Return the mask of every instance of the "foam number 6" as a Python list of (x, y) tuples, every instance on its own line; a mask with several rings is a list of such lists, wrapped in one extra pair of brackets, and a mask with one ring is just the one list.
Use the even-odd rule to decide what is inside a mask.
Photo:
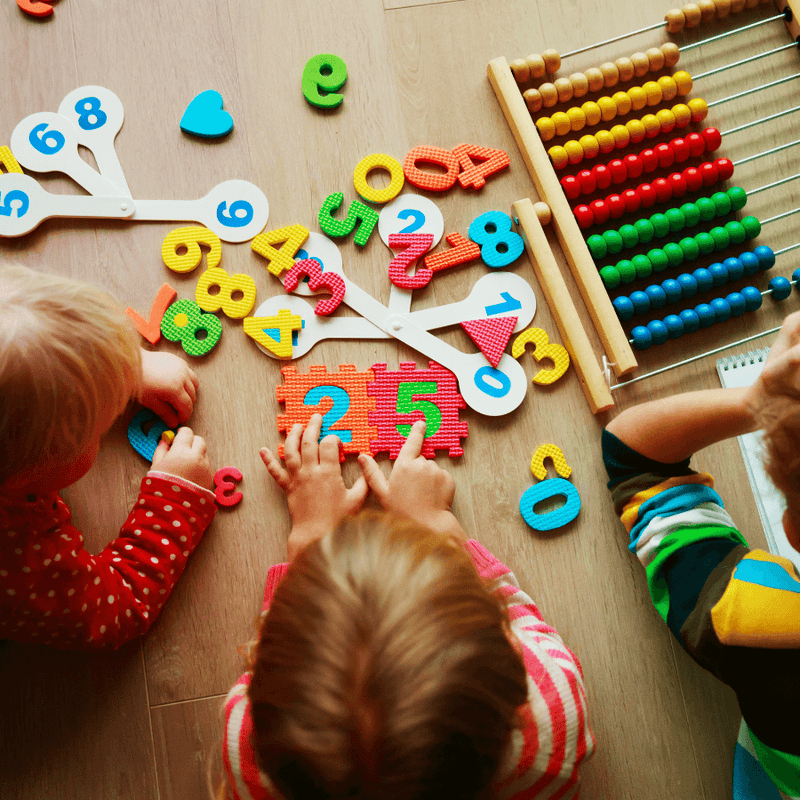
[[(169, 269), (179, 273), (187, 273), (192, 271), (201, 263), (203, 255), (199, 245), (210, 248), (207, 257), (207, 267), (212, 268), (217, 267), (221, 259), (221, 243), (219, 237), (207, 228), (198, 226), (190, 226), (176, 229), (167, 234), (162, 244), (162, 257), (165, 264)], [(186, 249), (185, 253), (179, 254), (178, 249)]]
[(302, 75), (302, 89), (304, 97), (310, 104), (322, 108), (335, 108), (343, 102), (343, 95), (334, 93), (343, 86), (347, 78), (347, 69), (344, 60), (338, 56), (331, 54), (319, 54), (309, 59), (305, 64)]
[(246, 227), (254, 219), (254, 209), (251, 203), (244, 200), (238, 200), (231, 203), (229, 208), (227, 208), (227, 202), (223, 201), (218, 205), (216, 213), (217, 220), (223, 225), (230, 228)]
[(518, 358), (523, 354), (526, 343), (533, 342), (535, 346), (533, 356), (538, 362), (546, 358), (552, 360), (554, 367), (547, 369), (542, 369), (532, 378), (532, 382), (542, 385), (549, 385), (558, 380), (566, 371), (569, 366), (569, 355), (566, 349), (561, 345), (549, 342), (548, 334), (542, 329), (538, 328), (530, 328), (517, 336), (512, 346), (512, 354), (514, 358)]
[(409, 233), (411, 234), (392, 234), (387, 238), (390, 248), (405, 248), (397, 254), (388, 267), (388, 275), (391, 282), (396, 286), (402, 289), (414, 289), (421, 288), (427, 285), (433, 276), (433, 272), (426, 268), (418, 269), (413, 276), (408, 275), (406, 271), (417, 259), (431, 248), (434, 238), (432, 234)]
[(347, 413), (351, 405), (350, 396), (343, 388), (331, 385), (319, 385), (309, 390), (304, 397), (302, 404), (312, 406), (319, 405), (324, 398), (328, 397), (333, 401), (333, 405), (323, 416), (319, 442), (327, 435), (335, 435), (344, 443), (352, 443), (352, 430), (348, 429), (338, 430), (331, 430), (332, 426), (339, 422)]
[(355, 227), (357, 222), (360, 222), (353, 241), (358, 245), (363, 247), (367, 242), (379, 219), (379, 214), (373, 209), (356, 200), (350, 204), (346, 218), (342, 220), (334, 219), (331, 214), (342, 206), (344, 199), (343, 192), (336, 192), (328, 196), (321, 207), (318, 219), (320, 227), (325, 234), (334, 237), (343, 237), (349, 235)]
[(287, 292), (295, 291), (302, 276), (309, 276), (308, 285), (311, 290), (315, 291), (320, 288), (328, 288), (331, 292), (331, 297), (324, 300), (320, 300), (315, 307), (315, 315), (326, 316), (330, 314), (337, 308), (344, 298), (346, 289), (344, 281), (341, 276), (334, 273), (323, 273), (317, 261), (313, 259), (305, 259), (295, 263), (286, 275), (283, 282)]
[[(16, 217), (21, 219), (27, 212), (30, 205), (29, 196), (24, 192), (20, 190), (13, 190), (0, 195), (0, 215), (12, 217), (14, 212), (16, 212)], [(12, 205), (12, 203), (18, 203), (18, 205)]]
[(572, 470), (567, 463), (562, 450), (556, 445), (547, 443), (539, 446), (532, 456), (530, 467), (531, 471), (536, 478), (544, 481), (547, 477), (547, 471), (543, 461), (547, 458), (550, 458), (558, 474), (563, 478), (568, 478), (571, 474)]
[[(294, 257), (309, 235), (309, 231), (304, 225), (296, 224), (260, 234), (253, 239), (251, 246), (254, 251), (269, 261), (267, 268), (270, 273), (276, 276), (291, 269), (294, 263)], [(283, 243), (278, 250), (271, 245)]]
[[(223, 268), (211, 268), (202, 274), (196, 287), (195, 298), (197, 304), (203, 311), (214, 312), (221, 308), (228, 318), (239, 319), (246, 317), (253, 307), (256, 299), (256, 284), (250, 276), (242, 274), (229, 275)], [(218, 292), (212, 296), (209, 291), (212, 286), (218, 287)], [(234, 293), (241, 293), (241, 297), (237, 299), (233, 298)]]
[[(222, 326), (218, 318), (212, 314), (204, 314), (195, 301), (183, 299), (178, 301), (169, 307), (162, 318), (161, 329), (163, 336), (173, 342), (180, 341), (184, 351), (189, 355), (196, 356), (202, 356), (208, 354), (221, 338)], [(206, 332), (204, 338), (197, 338), (198, 331)]]
[(296, 342), (296, 331), (302, 330), (304, 320), (298, 315), (293, 315), (289, 309), (280, 309), (277, 315), (269, 317), (246, 317), (243, 324), (245, 333), (260, 345), (279, 358), (293, 358), (293, 347)]
[(468, 237), (481, 246), (481, 257), (486, 265), (493, 268), (499, 268), (507, 266), (514, 262), (522, 253), (524, 249), (524, 243), (520, 235), (511, 230), (511, 220), (509, 216), (499, 211), (489, 211), (479, 216), (469, 225)]
[[(519, 507), (521, 515), (527, 524), (536, 531), (547, 531), (562, 527), (576, 518), (581, 508), (580, 496), (574, 485), (562, 478), (553, 478), (541, 482), (527, 489), (521, 497)], [(547, 513), (541, 514), (535, 513), (535, 506), (545, 500), (558, 496), (563, 497), (565, 501), (564, 505)]]

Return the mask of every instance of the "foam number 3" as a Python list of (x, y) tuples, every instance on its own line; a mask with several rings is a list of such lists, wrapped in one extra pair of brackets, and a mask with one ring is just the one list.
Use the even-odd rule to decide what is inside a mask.
[(514, 262), (522, 253), (524, 249), (524, 243), (520, 235), (511, 230), (511, 220), (509, 216), (499, 211), (489, 211), (479, 216), (469, 225), (468, 237), (481, 246), (481, 257), (486, 265), (493, 268), (499, 268), (507, 266)]
[[(195, 269), (201, 262), (203, 256), (200, 245), (210, 248), (207, 257), (207, 267), (212, 268), (217, 267), (221, 259), (221, 243), (219, 237), (208, 228), (197, 226), (190, 226), (176, 229), (167, 234), (162, 244), (162, 257), (166, 266), (174, 272), (187, 273)], [(178, 250), (184, 249), (185, 253), (178, 254)]]
[[(212, 314), (204, 314), (195, 301), (183, 299), (176, 302), (169, 307), (162, 318), (161, 329), (163, 336), (173, 342), (180, 341), (184, 351), (189, 355), (196, 356), (202, 356), (208, 354), (215, 346), (221, 337), (222, 326), (218, 318)], [(205, 338), (198, 338), (197, 332), (205, 332)]]
[(426, 268), (418, 269), (413, 276), (408, 275), (406, 271), (416, 260), (431, 248), (434, 238), (432, 234), (407, 233), (405, 234), (389, 234), (388, 241), (390, 248), (405, 248), (397, 254), (388, 267), (389, 280), (396, 286), (402, 289), (414, 289), (421, 288), (427, 285), (433, 276), (433, 272)]
[(268, 317), (246, 317), (243, 324), (245, 333), (260, 345), (279, 358), (292, 358), (296, 335), (294, 332), (302, 329), (304, 320), (298, 315), (292, 314), (289, 309), (280, 309), (277, 315)]
[(323, 274), (318, 262), (313, 259), (305, 259), (295, 263), (284, 279), (284, 286), (287, 292), (295, 291), (302, 276), (308, 276), (308, 286), (313, 291), (322, 288), (328, 288), (331, 292), (331, 297), (324, 300), (320, 300), (315, 307), (315, 315), (326, 316), (332, 313), (344, 299), (346, 288), (344, 281), (340, 275), (328, 272)]
[(231, 507), (237, 505), (242, 499), (244, 495), (240, 492), (235, 490), (235, 484), (241, 481), (243, 477), (241, 472), (236, 467), (223, 467), (214, 474), (215, 496), (217, 504), (224, 507)]
[(320, 404), (324, 398), (328, 397), (333, 401), (333, 405), (323, 416), (319, 442), (327, 435), (335, 435), (344, 443), (350, 443), (352, 439), (352, 431), (348, 429), (336, 430), (331, 430), (332, 426), (338, 423), (348, 412), (351, 403), (349, 394), (341, 387), (330, 385), (319, 385), (309, 390), (304, 397), (303, 405), (315, 406)]
[(310, 104), (322, 108), (335, 108), (343, 102), (343, 95), (334, 93), (343, 86), (347, 78), (347, 69), (344, 60), (338, 56), (331, 54), (320, 54), (312, 57), (305, 64), (302, 75), (302, 89), (304, 97)]
[(532, 378), (532, 382), (542, 385), (549, 385), (558, 380), (567, 370), (570, 364), (568, 351), (561, 345), (549, 342), (548, 334), (542, 329), (538, 328), (530, 328), (517, 336), (512, 346), (512, 354), (514, 358), (518, 358), (524, 353), (526, 343), (534, 343), (533, 357), (539, 362), (544, 359), (550, 359), (554, 366), (548, 369), (542, 369)]
[(350, 204), (346, 218), (342, 220), (338, 220), (332, 217), (332, 213), (340, 208), (344, 200), (343, 192), (336, 192), (328, 196), (321, 207), (318, 218), (320, 227), (327, 235), (338, 238), (349, 235), (355, 227), (357, 222), (360, 222), (353, 241), (360, 246), (365, 246), (379, 219), (379, 214), (375, 210), (356, 200)]
[[(211, 268), (202, 274), (196, 286), (195, 299), (198, 306), (203, 310), (209, 312), (215, 312), (221, 308), (228, 318), (239, 319), (246, 317), (255, 304), (256, 294), (256, 284), (250, 276), (243, 274), (236, 274), (230, 275), (222, 268)], [(214, 295), (210, 294), (210, 289), (215, 286), (219, 289)], [(234, 299), (234, 294), (241, 294), (240, 298)]]
[[(297, 224), (267, 232), (261, 233), (253, 239), (251, 246), (254, 251), (269, 261), (267, 268), (270, 273), (277, 276), (282, 272), (290, 270), (294, 264), (294, 257), (309, 235), (309, 231), (304, 225)], [(283, 243), (279, 250), (271, 245)]]

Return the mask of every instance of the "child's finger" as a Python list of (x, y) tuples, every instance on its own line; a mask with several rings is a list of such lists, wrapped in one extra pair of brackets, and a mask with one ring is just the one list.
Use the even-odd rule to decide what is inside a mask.
[(180, 424), (181, 420), (173, 407), (164, 401), (157, 399), (153, 399), (148, 402), (148, 407), (160, 417), (170, 428), (175, 427)]
[(426, 424), (424, 420), (419, 420), (414, 423), (408, 436), (399, 453), (396, 463), (412, 460), (420, 456), (421, 451), (424, 440), (426, 428)]
[(185, 381), (184, 382), (184, 390), (193, 403), (197, 402), (196, 401), (197, 395), (197, 388), (194, 382), (190, 379)]
[(262, 460), (266, 467), (269, 474), (280, 488), (286, 492), (290, 484), (290, 477), (287, 471), (283, 469), (278, 458), (267, 448), (261, 448), (260, 455)]
[(371, 456), (362, 453), (358, 458), (358, 463), (362, 470), (363, 475), (368, 488), (372, 490), (379, 502), (383, 505), (388, 493), (389, 486), (386, 478), (380, 468)]
[(319, 441), (322, 424), (322, 415), (314, 413), (312, 416), (306, 428), (302, 438), (301, 451), (303, 463), (314, 464), (319, 463)]
[(286, 438), (284, 445), (284, 460), (287, 466), (291, 470), (295, 470), (299, 468), (301, 464), (300, 451), (300, 442), (303, 431), (302, 425), (298, 423), (293, 426)]
[(361, 509), (369, 491), (369, 486), (363, 473), (355, 482), (351, 488), (347, 492), (347, 497), (351, 510), (351, 514)]
[(191, 449), (192, 443), (194, 438), (194, 434), (191, 428), (184, 426), (179, 428), (173, 441), (172, 446), (174, 448), (182, 448)]
[(343, 445), (340, 438), (332, 433), (323, 438), (319, 445), (319, 463), (340, 464), (340, 451)]
[(207, 444), (204, 438), (199, 436), (195, 436), (192, 443), (192, 451), (200, 454), (201, 456), (206, 454), (207, 450)]
[(180, 422), (184, 422), (190, 418), (193, 410), (193, 402), (192, 400), (186, 391), (182, 391), (173, 398), (173, 404)]
[(156, 448), (152, 461), (152, 466), (157, 469), (159, 464), (169, 451), (170, 445), (167, 441), (161, 440)]
[(195, 392), (199, 389), (199, 378), (193, 370), (189, 369), (188, 371), (191, 383), (194, 386)]

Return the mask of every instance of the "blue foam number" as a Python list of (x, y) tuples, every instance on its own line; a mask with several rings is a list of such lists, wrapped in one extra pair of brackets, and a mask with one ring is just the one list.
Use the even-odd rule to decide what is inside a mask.
[[(552, 478), (543, 481), (527, 489), (521, 497), (519, 505), (520, 513), (527, 524), (536, 531), (547, 531), (562, 527), (575, 519), (580, 511), (581, 505), (580, 495), (573, 484), (562, 478)], [(535, 513), (535, 507), (538, 503), (556, 496), (562, 496), (566, 501), (564, 505), (547, 513), (541, 514)]]
[[(151, 462), (164, 431), (170, 430), (169, 426), (150, 409), (144, 408), (134, 416), (129, 425), (127, 433), (130, 443), (138, 453)], [(144, 428), (148, 423), (152, 423), (147, 433), (144, 432)]]
[(33, 128), (29, 135), (29, 141), (32, 147), (39, 152), (48, 155), (54, 154), (61, 150), (65, 143), (65, 137), (58, 130), (46, 131), (48, 123), (41, 123)]
[[(216, 215), (219, 222), (227, 227), (235, 228), (244, 227), (252, 221), (254, 216), (254, 211), (253, 207), (249, 202), (242, 200), (232, 202), (228, 210), (226, 201), (221, 202), (218, 207)], [(238, 211), (245, 211), (244, 216), (239, 216)]]
[[(25, 215), (29, 208), (29, 196), (24, 192), (20, 190), (13, 190), (5, 194), (5, 199), (0, 207), (0, 215), (7, 216), (13, 216), (12, 212), (16, 210), (16, 216), (19, 218)], [(20, 202), (20, 205), (15, 209), (11, 204), (15, 200)]]
[(412, 219), (412, 221), (403, 229), (398, 232), (402, 234), (415, 232), (422, 228), (425, 223), (426, 218), (424, 213), (422, 211), (414, 209), (404, 209), (397, 214), (397, 219)]
[(333, 431), (329, 429), (346, 415), (350, 406), (350, 398), (347, 392), (340, 387), (329, 385), (319, 385), (308, 391), (303, 400), (304, 405), (317, 405), (326, 397), (333, 399), (333, 406), (323, 417), (322, 425), (319, 440), (330, 434), (338, 437), (344, 443), (350, 443), (352, 439), (352, 430), (337, 430)]
[(511, 218), (505, 213), (498, 211), (490, 211), (482, 214), (473, 220), (468, 229), (468, 237), (481, 246), (481, 257), (485, 264), (492, 268), (499, 268), (507, 266), (514, 262), (522, 253), (524, 249), (524, 243), (522, 237), (511, 229)]
[[(101, 101), (96, 96), (88, 96), (78, 101), (75, 105), (74, 109), (78, 115), (78, 122), (80, 127), (84, 130), (97, 130), (107, 123), (107, 114), (101, 110)], [(94, 116), (94, 123), (90, 120)]]
[(502, 292), (501, 296), (505, 302), (487, 306), (485, 308), (485, 312), (487, 316), (491, 316), (515, 310), (518, 310), (522, 308), (522, 304), (508, 292)]
[[(503, 397), (511, 390), (511, 381), (509, 377), (499, 370), (488, 365), (480, 368), (474, 373), (474, 382), (479, 389), (490, 396), (498, 398)], [(502, 385), (496, 386), (487, 379), (492, 379)]]

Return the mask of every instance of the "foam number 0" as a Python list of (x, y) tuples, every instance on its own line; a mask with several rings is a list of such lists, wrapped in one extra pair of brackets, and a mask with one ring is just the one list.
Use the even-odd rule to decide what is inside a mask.
[[(212, 314), (204, 314), (196, 302), (190, 300), (182, 299), (171, 305), (165, 313), (161, 323), (161, 330), (164, 337), (173, 342), (180, 341), (184, 351), (189, 355), (196, 356), (202, 356), (208, 354), (214, 347), (221, 337), (222, 327), (218, 318)], [(205, 331), (205, 338), (197, 338), (198, 331)]]
[(347, 78), (347, 69), (344, 60), (338, 56), (331, 54), (320, 54), (312, 57), (305, 64), (302, 75), (302, 89), (304, 97), (310, 104), (322, 108), (333, 108), (341, 104), (343, 100), (343, 95), (334, 93), (343, 86)]
[(418, 269), (413, 276), (408, 275), (406, 271), (416, 260), (431, 248), (434, 238), (432, 234), (409, 233), (389, 234), (388, 241), (390, 248), (405, 248), (397, 254), (388, 267), (388, 275), (391, 283), (402, 289), (412, 289), (421, 288), (427, 285), (433, 276), (433, 272), (426, 268)]
[[(385, 154), (373, 154), (362, 159), (355, 168), (353, 177), (355, 189), (361, 197), (370, 202), (380, 204), (388, 202), (398, 195), (403, 187), (405, 180), (402, 165), (390, 156)], [(376, 189), (369, 185), (367, 179), (368, 173), (376, 169), (383, 169), (389, 172), (390, 178), (390, 185), (383, 189)]]
[(281, 309), (277, 315), (269, 317), (246, 317), (243, 324), (244, 332), (260, 345), (279, 358), (291, 358), (293, 354), (293, 346), (295, 342), (295, 331), (301, 330), (303, 326), (302, 318), (298, 315), (293, 315), (289, 309)]
[[(418, 146), (408, 152), (403, 164), (403, 169), (406, 179), (415, 186), (430, 191), (445, 191), (451, 188), (456, 181), (459, 171), (459, 162), (457, 157), (453, 152), (436, 147)], [(446, 171), (446, 174), (426, 172), (417, 167), (417, 163), (428, 163), (443, 167)]]
[(321, 207), (318, 219), (320, 227), (325, 234), (334, 237), (343, 237), (349, 235), (355, 227), (357, 222), (360, 222), (353, 241), (360, 246), (365, 246), (379, 219), (379, 214), (373, 209), (356, 200), (350, 204), (346, 218), (342, 220), (333, 219), (332, 213), (340, 208), (344, 200), (343, 192), (336, 192), (328, 196)]
[(547, 477), (547, 471), (543, 461), (547, 458), (550, 458), (558, 474), (563, 478), (568, 478), (571, 474), (572, 470), (567, 463), (562, 451), (558, 446), (548, 443), (539, 446), (532, 456), (530, 467), (531, 471), (536, 478), (544, 481)]
[[(417, 381), (415, 382), (403, 382), (398, 385), (397, 403), (396, 410), (397, 414), (409, 414), (416, 410), (423, 413), (426, 424), (425, 439), (434, 436), (438, 431), (441, 425), (442, 419), (441, 411), (435, 403), (428, 400), (415, 400), (414, 395), (437, 395), (438, 385), (435, 381)], [(409, 437), (412, 425), (408, 424), (397, 424), (396, 429), (402, 436)]]
[(312, 406), (319, 405), (324, 398), (328, 397), (333, 401), (333, 405), (323, 416), (319, 442), (327, 435), (335, 435), (344, 443), (350, 443), (352, 439), (352, 430), (348, 429), (336, 430), (331, 430), (332, 426), (339, 422), (348, 412), (351, 403), (349, 394), (342, 387), (330, 385), (319, 385), (309, 390), (304, 397), (302, 404)]
[[(210, 248), (207, 258), (207, 267), (212, 268), (217, 267), (221, 259), (221, 242), (219, 237), (207, 228), (199, 226), (190, 226), (176, 229), (167, 234), (162, 244), (162, 258), (166, 266), (174, 272), (183, 273), (191, 272), (201, 263), (203, 254), (200, 245)], [(178, 249), (186, 249), (185, 253), (178, 254)]]
[[(256, 297), (256, 284), (250, 276), (242, 274), (229, 275), (223, 268), (211, 268), (202, 274), (196, 286), (195, 299), (198, 306), (203, 310), (209, 312), (215, 312), (221, 308), (228, 318), (239, 319), (247, 316), (254, 306)], [(209, 294), (209, 289), (216, 285), (219, 291), (214, 295)], [(241, 293), (242, 297), (238, 299), (233, 298), (234, 293)]]
[[(485, 184), (485, 178), (509, 166), (510, 162), (508, 154), (504, 151), (496, 149), (467, 144), (460, 144), (452, 151), (457, 158), (462, 171), (458, 176), (459, 183), (464, 188), (470, 188), (481, 189)], [(473, 158), (480, 160), (481, 164), (474, 164)]]
[(481, 257), (486, 265), (493, 268), (499, 268), (507, 266), (514, 262), (522, 253), (524, 249), (524, 243), (520, 235), (511, 230), (511, 220), (509, 216), (499, 211), (489, 211), (479, 216), (469, 225), (468, 237), (481, 246)]
[(302, 276), (309, 276), (308, 285), (311, 290), (315, 291), (320, 288), (328, 288), (331, 292), (331, 298), (319, 301), (315, 307), (315, 315), (326, 316), (330, 314), (337, 308), (344, 298), (346, 289), (344, 281), (341, 276), (330, 272), (323, 274), (322, 270), (317, 261), (313, 259), (305, 259), (295, 263), (291, 269), (284, 278), (284, 286), (287, 292), (295, 291)]
[[(309, 231), (304, 225), (296, 224), (260, 234), (253, 239), (251, 246), (254, 251), (269, 261), (267, 268), (270, 273), (277, 276), (282, 272), (290, 270), (294, 264), (294, 257), (309, 235)], [(279, 250), (271, 245), (283, 243)]]
[[(539, 531), (547, 531), (562, 527), (575, 519), (580, 511), (581, 505), (580, 495), (574, 485), (562, 478), (553, 478), (541, 482), (527, 489), (523, 494), (520, 500), (519, 508), (525, 522), (533, 529)], [(537, 514), (534, 509), (537, 504), (543, 501), (558, 496), (563, 497), (565, 501), (564, 505), (545, 514)]]
[(549, 342), (548, 334), (541, 328), (530, 328), (517, 336), (512, 346), (512, 356), (517, 359), (523, 354), (526, 344), (532, 342), (535, 347), (532, 354), (538, 362), (546, 358), (552, 360), (554, 367), (547, 369), (542, 369), (532, 378), (532, 382), (542, 385), (549, 385), (558, 380), (566, 371), (569, 366), (569, 355), (566, 349), (561, 345)]

